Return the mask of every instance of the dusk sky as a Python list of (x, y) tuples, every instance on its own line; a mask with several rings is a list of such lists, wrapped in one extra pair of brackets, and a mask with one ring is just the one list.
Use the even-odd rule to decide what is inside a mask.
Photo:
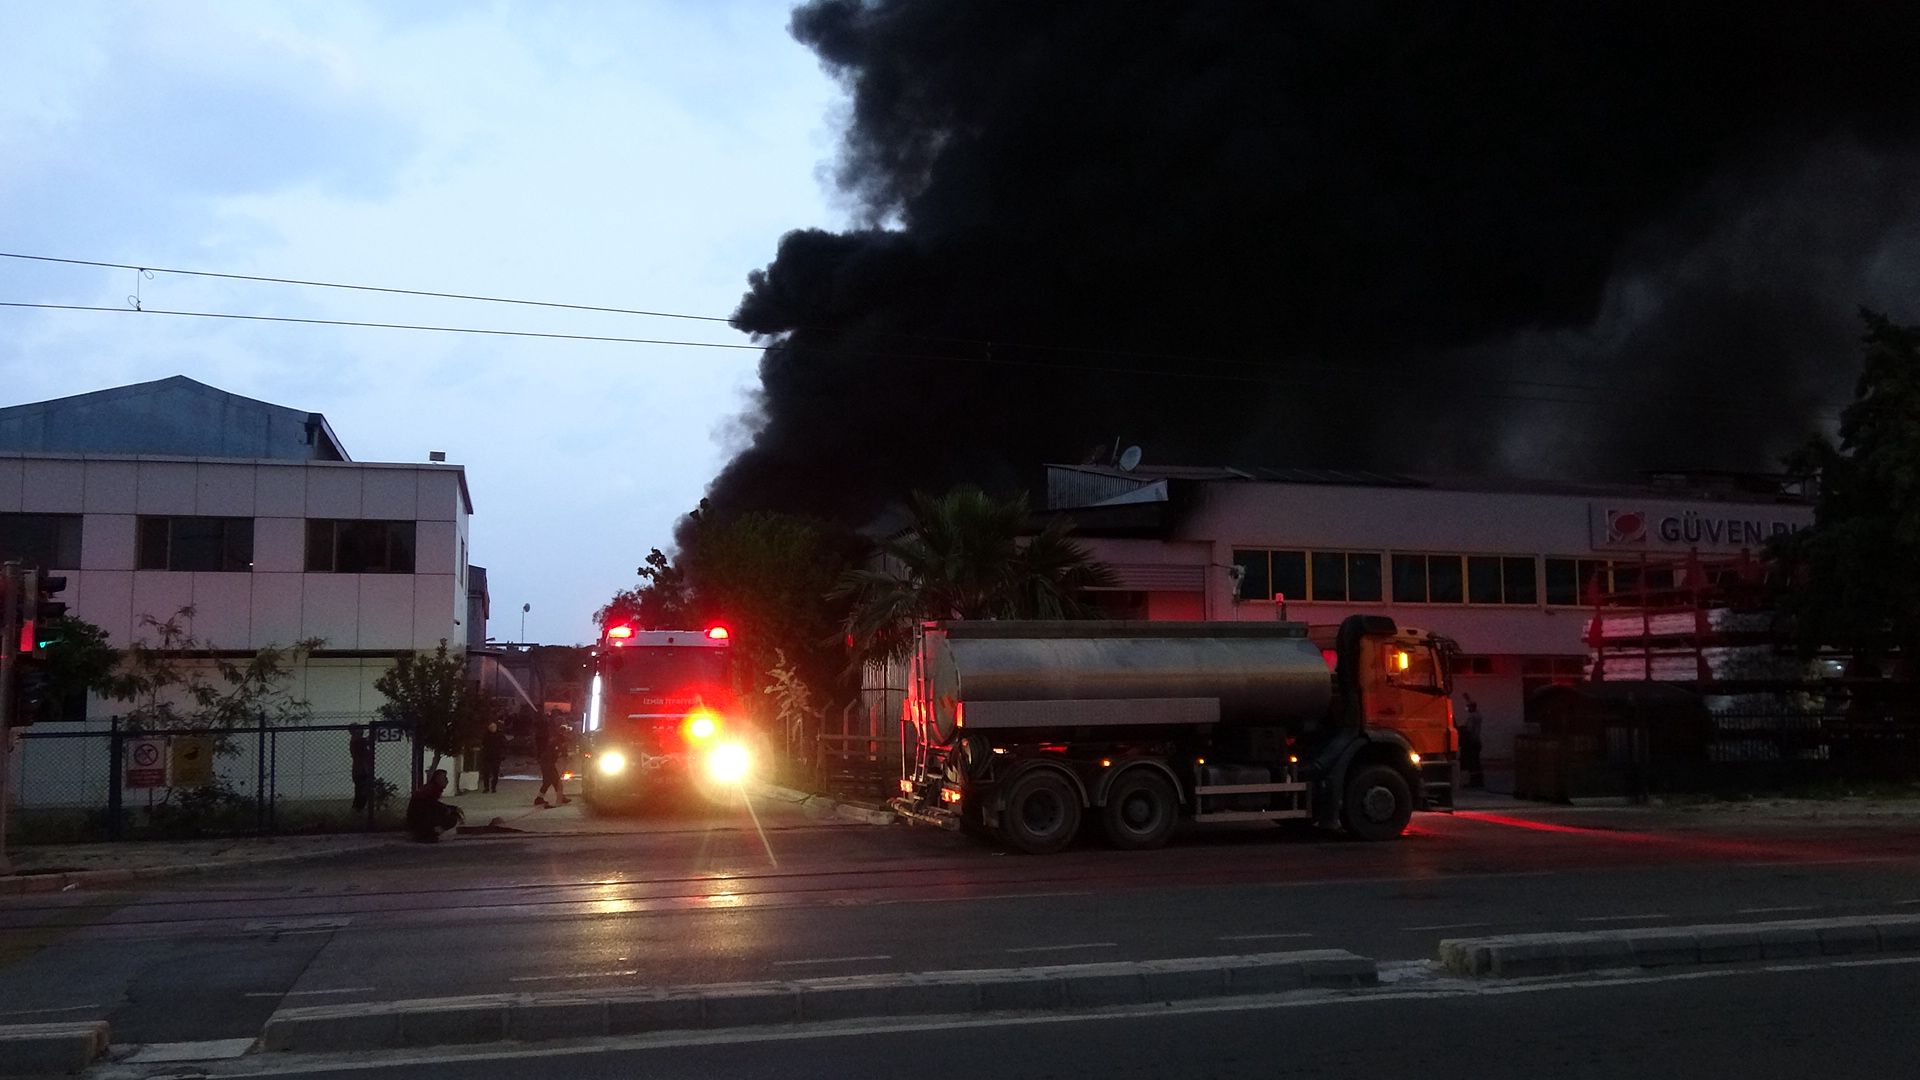
[[(329, 0), (325, 3), (5, 4), (0, 77), (0, 251), (15, 254), (727, 317), (786, 230), (844, 224), (824, 170), (833, 155), (840, 96), (812, 53), (789, 37), (783, 0), (384, 4)], [(432, 449), (465, 466), (475, 503), (473, 560), (490, 571), (493, 637), (517, 639), (523, 602), (527, 640), (567, 643), (592, 639), (591, 612), (622, 586), (747, 436), (756, 350), (565, 341), (133, 314), (128, 296), (153, 309), (450, 326), (750, 345), (723, 322), (639, 317), (237, 282), (0, 258), (0, 301), (112, 307), (120, 313), (0, 308), (0, 405), (36, 401), (179, 374), (276, 404), (324, 413), (356, 461), (424, 461)]]

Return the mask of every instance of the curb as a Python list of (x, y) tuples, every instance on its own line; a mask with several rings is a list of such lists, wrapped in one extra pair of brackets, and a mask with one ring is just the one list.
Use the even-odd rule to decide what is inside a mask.
[(1439, 962), (1446, 971), (1459, 976), (1503, 978), (1563, 974), (1607, 969), (1727, 963), (1858, 954), (1920, 952), (1920, 916), (1873, 916), (1571, 933), (1534, 934), (1440, 941)]
[(871, 825), (895, 825), (900, 819), (890, 811), (878, 810), (834, 799), (828, 796), (811, 794), (794, 789), (766, 783), (755, 783), (753, 793), (764, 797), (773, 798), (818, 810), (844, 819)]
[(104, 1021), (0, 1026), (0, 1075), (13, 1076), (80, 1073), (107, 1050), (108, 1043), (108, 1024)]
[(121, 869), (86, 870), (40, 873), (16, 873), (0, 877), (0, 896), (60, 892), (73, 888), (108, 887), (156, 878), (213, 872), (359, 852), (398, 843), (393, 837), (384, 834), (365, 843), (339, 847), (330, 850), (275, 853), (225, 862), (167, 864)]
[(1127, 1005), (1320, 988), (1350, 988), (1377, 984), (1376, 962), (1338, 949), (1301, 952), (1060, 966), (839, 977), (652, 989), (500, 995), (284, 1008), (268, 1019), (260, 1044), (268, 1051), (329, 1052), (495, 1042), (624, 1036), (667, 1031), (917, 1015), (944, 1015), (1009, 1010)]

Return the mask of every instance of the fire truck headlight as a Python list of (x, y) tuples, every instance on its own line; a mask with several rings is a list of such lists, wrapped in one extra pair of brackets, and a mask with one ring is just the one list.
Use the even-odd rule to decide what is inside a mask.
[(715, 747), (706, 760), (706, 770), (712, 779), (723, 784), (738, 784), (747, 777), (751, 768), (751, 755), (743, 744), (728, 742)]
[(610, 776), (617, 775), (623, 772), (627, 765), (627, 760), (624, 754), (618, 751), (608, 750), (597, 757), (597, 767), (602, 774)]

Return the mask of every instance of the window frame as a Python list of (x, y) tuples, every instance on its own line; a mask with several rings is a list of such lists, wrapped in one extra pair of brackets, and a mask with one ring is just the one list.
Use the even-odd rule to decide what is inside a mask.
[[(134, 569), (143, 572), (209, 573), (252, 573), (255, 561), (256, 518), (219, 515), (188, 515), (144, 514), (136, 516)], [(185, 553), (194, 551), (197, 543), (205, 542), (205, 538), (181, 537), (182, 526), (202, 527), (217, 525), (218, 566), (182, 565)], [(159, 551), (154, 550), (156, 530), (159, 535)], [(244, 534), (243, 542), (236, 543), (240, 533)]]
[[(304, 573), (402, 575), (415, 575), (418, 567), (418, 521), (404, 519), (308, 518), (306, 522), (303, 567)], [(342, 560), (343, 543), (353, 543), (363, 552), (370, 547), (371, 529), (381, 528), (380, 545), (385, 551), (379, 565), (369, 562), (341, 570), (342, 563), (355, 564), (359, 558)], [(324, 530), (327, 539), (321, 546), (326, 555), (323, 565), (316, 565), (316, 542), (319, 530)], [(396, 533), (403, 529), (406, 535), (404, 543), (395, 544)], [(396, 553), (404, 551), (404, 566), (397, 565)]]
[[(0, 560), (18, 561), (24, 565), (47, 569), (80, 570), (85, 528), (84, 514), (26, 512), (0, 512), (0, 537), (5, 537), (10, 527), (40, 526), (51, 530), (51, 548), (47, 550), (29, 550), (25, 545), (16, 549), (7, 543), (0, 543)], [(69, 530), (71, 543), (68, 548)]]

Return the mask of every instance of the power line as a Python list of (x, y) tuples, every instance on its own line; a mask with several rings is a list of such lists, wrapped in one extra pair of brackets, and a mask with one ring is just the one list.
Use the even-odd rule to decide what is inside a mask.
[[(162, 273), (196, 277), (565, 310), (731, 324), (727, 317), (429, 290), (162, 267), (1, 251), (0, 258), (98, 268), (128, 270), (143, 274)], [(1257, 370), (1269, 369), (1269, 361), (1075, 344), (1045, 344), (935, 335), (889, 334), (899, 340), (974, 345), (990, 351), (995, 348), (1233, 366)], [(549, 337), (557, 339), (747, 349), (762, 349), (764, 345), (721, 345), (633, 338), (495, 331), (502, 336)], [(1635, 393), (1639, 387), (1604, 384), (1565, 382), (1506, 376), (1502, 382), (1548, 390), (1568, 390), (1607, 393)], [(399, 329), (431, 329), (446, 332), (484, 332), (463, 328), (307, 320), (320, 325), (350, 325)], [(889, 350), (821, 350), (848, 355), (919, 357)], [(1032, 366), (1059, 366), (1069, 370), (1110, 370), (1104, 367), (1056, 365), (1030, 362)], [(1150, 369), (1111, 369), (1143, 374), (1174, 374)], [(1843, 405), (1817, 402), (1822, 412), (1837, 412)], [(941, 356), (936, 358), (988, 363), (990, 359)], [(268, 321), (264, 316), (224, 315), (229, 318)], [(830, 328), (798, 326), (791, 329), (831, 332)], [(208, 313), (156, 312), (211, 317)], [(1398, 373), (1376, 365), (1374, 370), (1389, 374)]]
[(290, 278), (158, 267), (7, 252), (0, 252), (0, 258), (102, 268), (284, 285), (458, 300), (557, 309), (723, 323), (730, 323), (730, 318), (584, 304), (545, 301), (437, 291), (308, 280)]
[[(1058, 370), (1098, 374), (1171, 378), (1326, 390), (1337, 388), (1338, 380), (1318, 380), (1209, 372), (1072, 364), (1006, 357), (908, 353), (879, 350), (855, 350), (777, 342), (770, 346), (601, 335), (403, 323), (144, 308), (0, 301), (0, 308), (160, 316), (335, 327), (383, 329), (532, 339), (763, 352), (771, 350), (941, 363), (958, 363)], [(1483, 399), (1558, 405), (1598, 407), (1614, 403), (1605, 400), (1502, 393), (1471, 389), (1466, 395)], [(1425, 394), (1431, 385), (1424, 381), (1378, 383), (1377, 378), (1367, 386), (1369, 392)], [(1723, 414), (1806, 420), (1799, 414), (1725, 408), (1720, 398), (1698, 398), (1700, 404), (1718, 407)], [(1606, 391), (1610, 388), (1575, 384), (1539, 383), (1548, 388)]]

